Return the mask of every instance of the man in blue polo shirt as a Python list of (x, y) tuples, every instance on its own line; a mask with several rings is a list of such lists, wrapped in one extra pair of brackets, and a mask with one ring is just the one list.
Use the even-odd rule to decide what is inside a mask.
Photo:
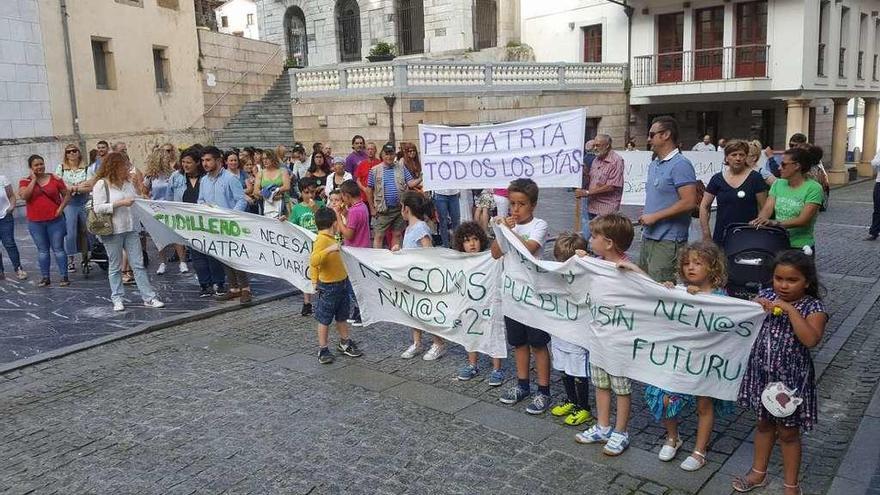
[[(202, 151), (201, 164), (206, 173), (201, 179), (199, 188), (198, 203), (210, 205), (231, 210), (244, 211), (247, 203), (244, 197), (244, 192), (239, 178), (227, 170), (222, 165), (222, 152), (214, 146), (207, 146)], [(241, 304), (247, 304), (251, 302), (252, 296), (247, 273), (224, 265), (229, 290), (224, 294), (218, 296), (218, 300), (227, 301), (238, 298)]]
[(640, 252), (639, 265), (650, 277), (659, 282), (676, 281), (676, 261), (680, 252), (687, 244), (691, 214), (698, 205), (695, 171), (691, 162), (683, 156), (677, 146), (679, 137), (677, 120), (669, 116), (661, 116), (653, 120), (648, 136), (655, 158), (649, 166), (646, 183), (646, 198), (644, 211), (639, 220), (643, 227), (643, 240)]
[(392, 242), (390, 247), (400, 243), (401, 235), (407, 225), (401, 214), (401, 197), (407, 190), (418, 187), (421, 182), (421, 178), (413, 178), (409, 170), (399, 161), (395, 161), (396, 156), (394, 144), (389, 142), (382, 147), (382, 162), (372, 167), (367, 180), (367, 194), (369, 201), (373, 206), (373, 214), (376, 218), (374, 229), (373, 248), (381, 248), (386, 231), (391, 228), (392, 234)]

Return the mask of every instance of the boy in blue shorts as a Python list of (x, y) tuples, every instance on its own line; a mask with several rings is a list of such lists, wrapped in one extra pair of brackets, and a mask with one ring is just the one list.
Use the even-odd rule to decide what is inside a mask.
[[(549, 385), (550, 379), (550, 354), (548, 348), (550, 337), (548, 333), (505, 316), (504, 320), (508, 344), (514, 348), (517, 378), (517, 385), (507, 390), (499, 399), (504, 404), (514, 404), (531, 395), (530, 387), (529, 370), (530, 357), (534, 354), (538, 386), (538, 392), (525, 411), (530, 414), (542, 414), (550, 407), (551, 401)], [(548, 224), (544, 220), (534, 217), (533, 213), (537, 204), (539, 188), (532, 179), (516, 179), (508, 186), (510, 217), (495, 219), (496, 223), (513, 231), (522, 243), (534, 257), (540, 258), (547, 234)], [(492, 256), (497, 259), (504, 255), (498, 243), (494, 241), (491, 247)]]
[(336, 233), (335, 224), (337, 220), (336, 214), (331, 208), (321, 207), (314, 214), (318, 235), (314, 243), (310, 259), (310, 269), (311, 279), (316, 288), (316, 299), (315, 317), (318, 322), (319, 355), (317, 360), (322, 364), (331, 364), (335, 358), (328, 348), (329, 328), (335, 318), (337, 331), (341, 337), (337, 347), (338, 351), (350, 357), (359, 357), (363, 354), (349, 337), (349, 327), (347, 322), (350, 311), (348, 276), (341, 257), (340, 249), (335, 237)]

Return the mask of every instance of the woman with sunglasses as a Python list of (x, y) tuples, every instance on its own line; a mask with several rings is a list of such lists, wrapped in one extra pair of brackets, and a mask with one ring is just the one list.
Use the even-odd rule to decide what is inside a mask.
[(64, 158), (55, 171), (55, 175), (63, 180), (70, 192), (70, 200), (64, 208), (64, 215), (66, 227), (65, 250), (67, 257), (67, 271), (76, 272), (75, 256), (77, 252), (81, 253), (81, 261), (83, 274), (88, 271), (89, 243), (88, 234), (86, 229), (87, 219), (86, 203), (89, 198), (92, 187), (91, 182), (92, 176), (88, 170), (88, 163), (83, 159), (81, 151), (76, 144), (67, 144), (65, 148)]

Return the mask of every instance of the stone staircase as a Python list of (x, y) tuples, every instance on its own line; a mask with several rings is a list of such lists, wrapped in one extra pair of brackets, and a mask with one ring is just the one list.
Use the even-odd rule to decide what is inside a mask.
[(293, 144), (293, 126), (290, 102), (290, 81), (286, 68), (265, 95), (260, 99), (245, 104), (223, 129), (215, 132), (214, 137), (215, 145), (221, 149), (240, 148), (251, 146), (258, 148), (273, 148), (281, 143), (289, 147)]

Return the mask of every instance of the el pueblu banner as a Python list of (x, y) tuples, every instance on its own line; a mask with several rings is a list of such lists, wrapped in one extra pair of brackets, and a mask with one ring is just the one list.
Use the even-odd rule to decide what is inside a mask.
[(669, 289), (640, 274), (621, 271), (612, 263), (592, 258), (575, 258), (562, 262), (536, 260), (509, 229), (496, 226), (495, 231), (505, 253), (501, 285), (502, 312), (506, 316), (588, 349), (590, 362), (613, 375), (625, 376), (675, 392), (707, 396), (735, 401), (752, 347), (766, 315), (759, 304), (730, 297), (711, 295), (692, 295), (682, 288)]

